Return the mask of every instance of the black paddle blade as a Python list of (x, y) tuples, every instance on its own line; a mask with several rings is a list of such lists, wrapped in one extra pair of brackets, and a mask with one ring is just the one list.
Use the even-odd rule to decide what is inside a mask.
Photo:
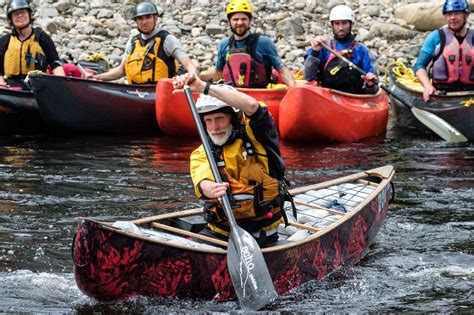
[(230, 275), (238, 298), (242, 307), (247, 309), (258, 310), (274, 300), (278, 296), (264, 259), (256, 240), (246, 231), (237, 226), (231, 229), (231, 233), (228, 244), (227, 255), (227, 262)]

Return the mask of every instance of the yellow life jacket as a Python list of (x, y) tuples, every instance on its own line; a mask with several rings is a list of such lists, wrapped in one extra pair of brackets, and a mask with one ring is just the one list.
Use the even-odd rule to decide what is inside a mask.
[[(241, 168), (240, 177), (237, 179), (231, 177), (224, 167), (220, 168), (221, 175), (225, 181), (229, 182), (230, 189), (233, 193), (229, 196), (234, 216), (237, 221), (242, 227), (250, 232), (256, 232), (261, 229), (268, 230), (273, 228), (284, 221), (281, 213), (282, 199), (280, 195), (280, 185), (278, 180), (269, 176), (257, 162), (255, 156), (249, 156)], [(220, 231), (228, 232), (228, 221), (221, 203), (217, 199), (205, 200), (204, 212), (212, 230), (225, 234)]]
[(34, 28), (31, 36), (27, 39), (23, 41), (20, 41), (17, 36), (10, 36), (9, 44), (4, 57), (4, 74), (9, 78), (22, 75), (27, 75), (29, 71), (40, 70), (46, 73), (47, 67), (47, 60), (44, 52), (39, 43), (39, 38), (42, 31), (40, 28)]
[[(285, 221), (282, 205), (283, 204), (282, 187), (279, 181), (269, 175), (268, 160), (265, 149), (255, 138), (248, 124), (245, 131), (241, 131), (242, 137), (236, 140), (231, 144), (223, 146), (223, 150), (220, 155), (221, 159), (218, 163), (220, 173), (224, 181), (229, 182), (231, 194), (230, 199), (234, 216), (241, 227), (252, 233), (262, 230), (267, 231), (273, 229)], [(221, 204), (217, 199), (206, 199), (204, 209), (209, 229), (224, 235), (228, 235), (229, 229), (228, 222)], [(209, 165), (201, 146), (193, 153), (194, 157), (191, 167), (194, 181), (196, 185), (203, 179), (215, 179), (209, 171)]]
[(132, 50), (126, 59), (125, 70), (129, 85), (130, 84), (151, 84), (155, 83), (162, 78), (170, 78), (176, 75), (176, 68), (177, 68), (175, 59), (166, 55), (163, 44), (169, 33), (163, 30), (156, 34), (153, 38), (147, 39), (146, 41), (141, 38), (140, 34), (136, 35), (132, 40)]

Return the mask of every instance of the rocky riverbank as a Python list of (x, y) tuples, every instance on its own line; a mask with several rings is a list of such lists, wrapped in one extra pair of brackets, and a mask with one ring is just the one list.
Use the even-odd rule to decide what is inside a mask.
[[(254, 30), (268, 36), (274, 40), (280, 55), (290, 69), (295, 70), (302, 68), (304, 54), (312, 37), (319, 34), (331, 35), (328, 19), (329, 9), (338, 4), (348, 4), (355, 10), (357, 22), (354, 27), (360, 39), (376, 56), (379, 73), (383, 74), (385, 67), (389, 62), (399, 59), (412, 66), (427, 32), (444, 24), (444, 20), (441, 14), (442, 1), (425, 2), (386, 0), (363, 0), (347, 2), (339, 0), (291, 0), (287, 1), (255, 0), (252, 3), (254, 10)], [(35, 12), (35, 25), (43, 27), (52, 37), (62, 58), (74, 62), (92, 53), (103, 52), (114, 66), (119, 63), (127, 39), (137, 31), (132, 19), (133, 9), (137, 0), (116, 1), (96, 0), (81, 1), (67, 0), (34, 0), (32, 4)], [(228, 25), (225, 13), (226, 2), (213, 0), (168, 0), (155, 2), (163, 13), (162, 22), (164, 28), (177, 36), (193, 59), (197, 60), (203, 71), (214, 64), (217, 42), (228, 34)], [(8, 24), (5, 17), (0, 23), (0, 29), (5, 34), (8, 30)], [(6, 16), (6, 1), (0, 0), (0, 15)]]

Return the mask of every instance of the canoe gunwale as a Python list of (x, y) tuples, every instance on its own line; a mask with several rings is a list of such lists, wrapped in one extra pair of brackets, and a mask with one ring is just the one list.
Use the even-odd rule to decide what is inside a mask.
[[(362, 202), (349, 212), (343, 214), (340, 219), (329, 224), (323, 228), (304, 239), (295, 241), (288, 243), (265, 248), (262, 248), (262, 253), (270, 253), (288, 249), (312, 242), (316, 239), (332, 231), (355, 216), (369, 204), (390, 182), (394, 174), (394, 170), (392, 166), (386, 166), (346, 176), (316, 184), (290, 190), (290, 194), (294, 195), (311, 190), (320, 189), (372, 176), (376, 176), (381, 178), (381, 182), (377, 186)], [(226, 255), (227, 251), (224, 249), (211, 249), (195, 248), (188, 246), (176, 244), (147, 237), (124, 231), (111, 226), (112, 222), (101, 222), (86, 218), (80, 217), (78, 221), (84, 220), (94, 222), (98, 224), (100, 228), (129, 237), (156, 244), (170, 248), (211, 254)], [(202, 214), (203, 208), (196, 208), (149, 217), (132, 221), (137, 225), (143, 225), (166, 219), (183, 217)]]
[(245, 93), (246, 92), (265, 92), (272, 91), (277, 92), (282, 91), (286, 91), (290, 88), (287, 87), (283, 88), (244, 88), (236, 87), (237, 90)]
[(342, 91), (333, 89), (329, 89), (333, 94), (345, 96), (352, 98), (360, 98), (358, 99), (373, 98), (378, 97), (380, 94), (385, 93), (382, 89), (380, 89), (374, 94), (355, 94)]
[(38, 76), (47, 77), (54, 80), (63, 81), (79, 81), (89, 85), (100, 85), (113, 87), (117, 87), (140, 88), (149, 88), (150, 90), (154, 90), (155, 86), (154, 84), (133, 84), (121, 83), (114, 81), (109, 81), (93, 80), (67, 76), (59, 76), (50, 74), (40, 73), (33, 73), (29, 75), (32, 77)]

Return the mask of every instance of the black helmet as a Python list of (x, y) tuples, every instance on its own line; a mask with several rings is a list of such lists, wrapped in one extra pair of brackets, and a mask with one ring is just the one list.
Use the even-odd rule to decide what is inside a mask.
[(11, 0), (8, 5), (7, 8), (7, 16), (10, 17), (12, 13), (18, 10), (23, 9), (27, 9), (31, 12), (32, 10), (29, 4), (26, 0)]
[(154, 4), (150, 2), (141, 2), (135, 7), (133, 19), (135, 19), (140, 16), (148, 15), (152, 14), (155, 15), (159, 15), (158, 11), (155, 5), (156, 4)]

